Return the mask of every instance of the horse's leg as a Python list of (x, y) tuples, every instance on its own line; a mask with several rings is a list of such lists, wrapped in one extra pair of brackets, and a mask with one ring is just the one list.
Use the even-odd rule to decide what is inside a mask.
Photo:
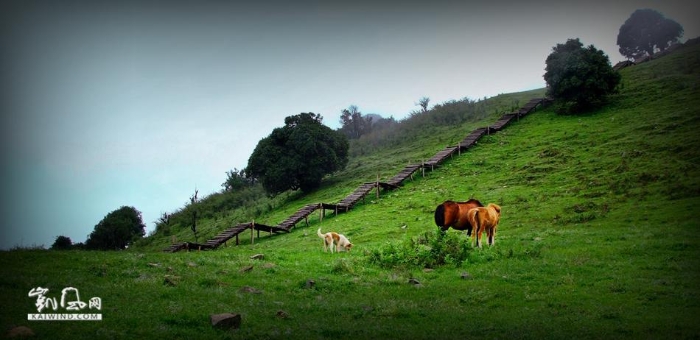
[(475, 233), (476, 247), (481, 248), (480, 239), (483, 231), (481, 227), (477, 225), (476, 228)]
[(493, 227), (489, 227), (491, 228), (488, 228), (487, 233), (489, 246), (492, 246), (494, 242), (494, 231)]
[(484, 225), (480, 226), (479, 232), (477, 238), (477, 240), (479, 248), (482, 248), (482, 242), (480, 240), (482, 237), (484, 230)]

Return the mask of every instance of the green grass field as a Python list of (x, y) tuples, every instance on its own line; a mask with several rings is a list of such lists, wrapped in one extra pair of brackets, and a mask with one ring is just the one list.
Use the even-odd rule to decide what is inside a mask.
[[(649, 338), (700, 339), (700, 148), (700, 44), (684, 48), (662, 58), (622, 70), (624, 87), (605, 108), (582, 116), (559, 116), (549, 108), (542, 109), (479, 141), (478, 145), (421, 178), (420, 174), (396, 191), (383, 191), (378, 199), (372, 195), (348, 213), (320, 220), (312, 214), (308, 228), (303, 222), (289, 234), (256, 238), (252, 246), (247, 233), (241, 235), (242, 244), (212, 251), (168, 253), (159, 251), (170, 242), (170, 236), (154, 235), (152, 240), (122, 252), (18, 250), (0, 253), (0, 326), (6, 329), (21, 325), (30, 327), (40, 338), (63, 339), (165, 338), (300, 339), (335, 338), (359, 339), (570, 338)], [(273, 225), (307, 203), (337, 201), (364, 181), (390, 177), (408, 162), (427, 158), (448, 144), (455, 143), (476, 128), (490, 124), (503, 113), (493, 108), (485, 118), (352, 160), (347, 170), (310, 195), (289, 194), (274, 201), (274, 209), (260, 222)], [(424, 234), (434, 235), (433, 210), (445, 199), (463, 200), (471, 197), (500, 204), (503, 210), (495, 246), (467, 250), (465, 259), (430, 268), (406, 260), (408, 255), (431, 256), (429, 244), (416, 244)], [(60, 298), (61, 288), (78, 287), (82, 300), (101, 297), (103, 321), (27, 321), (27, 313), (36, 313), (35, 299), (27, 293), (37, 286), (49, 288), (48, 296)], [(355, 245), (351, 253), (325, 254), (315, 229), (345, 233)], [(229, 312), (243, 315), (240, 330), (219, 331), (209, 325), (209, 315)], [(216, 219), (201, 222), (205, 236), (214, 234), (231, 221)], [(544, 91), (497, 96), (505, 104), (519, 98), (521, 104)], [(464, 234), (450, 229), (447, 237), (466, 243)], [(176, 234), (181, 241), (192, 237), (184, 229)], [(249, 259), (253, 254), (264, 254), (264, 260)], [(379, 255), (385, 256), (385, 263), (371, 260)]]

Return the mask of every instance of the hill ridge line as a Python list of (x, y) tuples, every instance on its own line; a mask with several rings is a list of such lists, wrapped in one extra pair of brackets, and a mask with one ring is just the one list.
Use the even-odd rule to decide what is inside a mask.
[(169, 252), (176, 252), (183, 249), (189, 250), (194, 249), (200, 250), (215, 249), (235, 237), (237, 246), (239, 242), (239, 235), (250, 228), (251, 234), (251, 243), (255, 242), (253, 230), (257, 230), (259, 239), (261, 230), (270, 233), (270, 235), (284, 232), (289, 233), (296, 224), (304, 220), (308, 227), (308, 216), (321, 208), (321, 221), (325, 215), (325, 210), (333, 210), (335, 214), (349, 211), (361, 200), (365, 198), (371, 191), (376, 190), (378, 196), (380, 188), (387, 190), (398, 189), (406, 179), (413, 178), (414, 173), (421, 169), (424, 176), (426, 169), (433, 171), (437, 167), (443, 163), (446, 159), (469, 149), (482, 137), (500, 131), (513, 121), (529, 114), (538, 107), (551, 103), (552, 99), (545, 97), (533, 98), (517, 111), (505, 114), (493, 124), (486, 127), (478, 128), (474, 130), (456, 145), (447, 147), (437, 152), (434, 156), (420, 164), (409, 164), (397, 174), (385, 182), (377, 181), (364, 183), (336, 204), (320, 203), (308, 204), (298, 210), (289, 217), (275, 226), (270, 226), (254, 222), (240, 223), (226, 229), (202, 244), (190, 242), (175, 243), (162, 251)]

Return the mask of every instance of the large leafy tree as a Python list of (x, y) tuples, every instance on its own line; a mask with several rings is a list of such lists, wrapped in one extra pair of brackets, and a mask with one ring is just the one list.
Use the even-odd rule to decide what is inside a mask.
[(592, 45), (586, 47), (577, 39), (570, 39), (564, 44), (557, 44), (546, 60), (546, 71), (544, 78), (547, 84), (547, 95), (554, 99), (560, 113), (578, 113), (598, 106), (604, 103), (608, 95), (616, 91), (621, 79), (620, 75), (613, 69), (607, 56)]
[(314, 113), (303, 113), (285, 118), (285, 126), (274, 129), (270, 135), (259, 142), (249, 159), (245, 173), (253, 178), (258, 179), (268, 194), (273, 195), (283, 192), (289, 189), (294, 190), (300, 189), (307, 192), (317, 188), (325, 175), (341, 170), (346, 166), (348, 159), (348, 151), (349, 145), (346, 137), (341, 133), (333, 130), (322, 124), (322, 116)]
[(132, 207), (122, 206), (121, 208), (111, 212), (104, 217), (95, 227), (93, 231), (88, 237), (86, 244), (87, 249), (112, 250), (125, 249), (129, 244), (145, 235), (145, 226), (142, 220), (141, 212)]
[(660, 13), (652, 9), (638, 9), (630, 16), (620, 28), (617, 38), (617, 43), (620, 53), (629, 59), (639, 59), (644, 57), (653, 55), (657, 50), (662, 51), (674, 43), (678, 42), (684, 31), (682, 26), (673, 20), (666, 18)]

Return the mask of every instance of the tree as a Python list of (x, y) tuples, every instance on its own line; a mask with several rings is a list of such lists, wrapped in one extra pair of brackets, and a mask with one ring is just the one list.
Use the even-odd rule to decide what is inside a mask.
[(616, 92), (621, 78), (619, 74), (613, 70), (608, 57), (601, 51), (590, 45), (584, 48), (579, 39), (570, 39), (564, 44), (558, 44), (553, 48), (553, 52), (547, 57), (544, 78), (547, 84), (547, 95), (554, 99), (560, 113), (578, 113), (602, 105), (606, 100), (608, 95)]
[(225, 191), (233, 191), (238, 190), (244, 187), (252, 184), (252, 182), (246, 175), (244, 170), (239, 170), (235, 168), (227, 172), (226, 171), (227, 178), (225, 182), (221, 185), (223, 186)]
[(373, 118), (362, 115), (357, 106), (352, 105), (347, 108), (342, 110), (340, 120), (341, 126), (340, 130), (348, 139), (359, 139), (362, 135), (370, 132), (373, 124)]
[(423, 97), (415, 104), (421, 107), (421, 112), (424, 113), (428, 111), (428, 107), (430, 99), (429, 97)]
[(88, 237), (86, 244), (87, 249), (109, 250), (120, 249), (124, 249), (135, 240), (145, 235), (145, 226), (142, 221), (141, 212), (132, 207), (122, 206), (121, 208), (111, 212), (104, 217), (95, 227), (93, 231)]
[(651, 56), (657, 51), (663, 51), (674, 43), (677, 43), (684, 32), (683, 27), (678, 23), (670, 19), (666, 18), (660, 13), (652, 9), (638, 9), (630, 16), (620, 28), (617, 38), (617, 43), (620, 53), (629, 59), (633, 59), (637, 60), (647, 56)]
[(253, 178), (259, 180), (266, 192), (270, 195), (274, 195), (290, 189), (308, 192), (320, 186), (323, 176), (342, 169), (347, 165), (349, 147), (347, 139), (342, 133), (333, 130), (322, 124), (322, 116), (312, 113), (303, 113), (285, 118), (285, 126), (274, 129), (269, 136), (259, 141), (250, 158), (245, 172)]
[(192, 221), (191, 230), (192, 230), (195, 237), (195, 242), (198, 242), (197, 225), (197, 211), (198, 195), (198, 191), (199, 190), (195, 189), (195, 193), (192, 197), (191, 195), (190, 200), (193, 214), (192, 217)]
[(55, 241), (53, 244), (50, 249), (55, 250), (67, 250), (71, 249), (73, 245), (71, 240), (69, 237), (60, 235), (62, 236), (57, 236)]

